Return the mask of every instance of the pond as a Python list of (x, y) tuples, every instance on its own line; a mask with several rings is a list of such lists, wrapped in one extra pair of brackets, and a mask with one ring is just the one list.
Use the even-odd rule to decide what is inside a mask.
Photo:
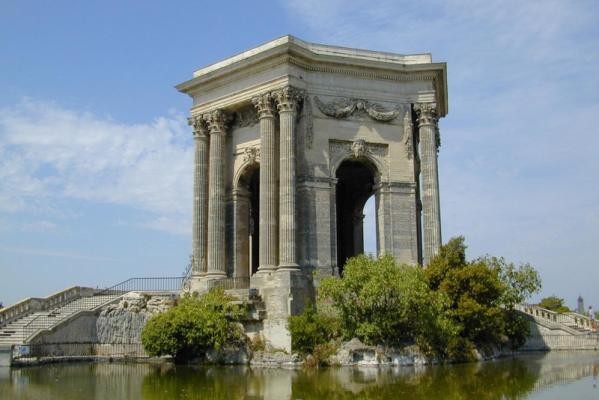
[(317, 370), (295, 370), (241, 367), (216, 367), (176, 366), (169, 364), (135, 363), (70, 363), (18, 368), (0, 368), (0, 399), (108, 399), (112, 400), (127, 399), (274, 399), (278, 400), (293, 399), (482, 399), (599, 399), (599, 352), (553, 352), (522, 355), (490, 362), (428, 367), (359, 367), (325, 368)]

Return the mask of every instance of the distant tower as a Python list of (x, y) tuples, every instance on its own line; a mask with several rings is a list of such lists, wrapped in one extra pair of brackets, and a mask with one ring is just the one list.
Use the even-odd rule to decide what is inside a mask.
[(577, 312), (580, 314), (584, 314), (585, 312), (584, 301), (580, 294), (577, 300)]

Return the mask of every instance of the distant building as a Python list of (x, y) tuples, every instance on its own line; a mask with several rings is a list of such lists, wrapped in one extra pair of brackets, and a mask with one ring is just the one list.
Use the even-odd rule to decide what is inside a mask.
[(584, 300), (580, 294), (577, 300), (577, 310), (576, 308), (577, 313), (581, 314), (585, 314)]

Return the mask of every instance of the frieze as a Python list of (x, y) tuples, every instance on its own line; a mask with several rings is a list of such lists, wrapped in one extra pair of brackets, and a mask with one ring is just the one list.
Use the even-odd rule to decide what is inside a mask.
[(344, 119), (354, 115), (360, 116), (365, 115), (376, 121), (383, 122), (390, 122), (400, 115), (402, 110), (401, 105), (394, 109), (388, 109), (381, 105), (364, 99), (346, 98), (341, 98), (325, 103), (318, 98), (318, 96), (314, 96), (314, 100), (319, 110), (324, 114), (330, 117), (338, 119)]

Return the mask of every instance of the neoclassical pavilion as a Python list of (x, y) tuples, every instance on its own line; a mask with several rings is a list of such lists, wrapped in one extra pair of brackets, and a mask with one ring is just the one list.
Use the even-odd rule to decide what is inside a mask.
[(313, 277), (341, 274), (346, 259), (363, 251), (363, 208), (368, 198), (375, 195), (377, 252), (393, 254), (401, 262), (426, 264), (441, 246), (441, 233), (437, 155), (439, 144), (438, 118), (447, 114), (446, 64), (433, 62), (430, 54), (404, 55), (307, 43), (292, 36), (285, 36), (196, 71), (192, 78), (176, 87), (194, 99), (189, 120), (194, 132), (195, 156), (193, 221), (193, 273), (190, 290), (203, 291), (218, 282), (227, 283), (226, 287), (251, 287), (258, 290), (266, 305), (267, 315), (263, 329), (266, 338), (286, 348), (286, 316), (300, 311), (313, 294)]

